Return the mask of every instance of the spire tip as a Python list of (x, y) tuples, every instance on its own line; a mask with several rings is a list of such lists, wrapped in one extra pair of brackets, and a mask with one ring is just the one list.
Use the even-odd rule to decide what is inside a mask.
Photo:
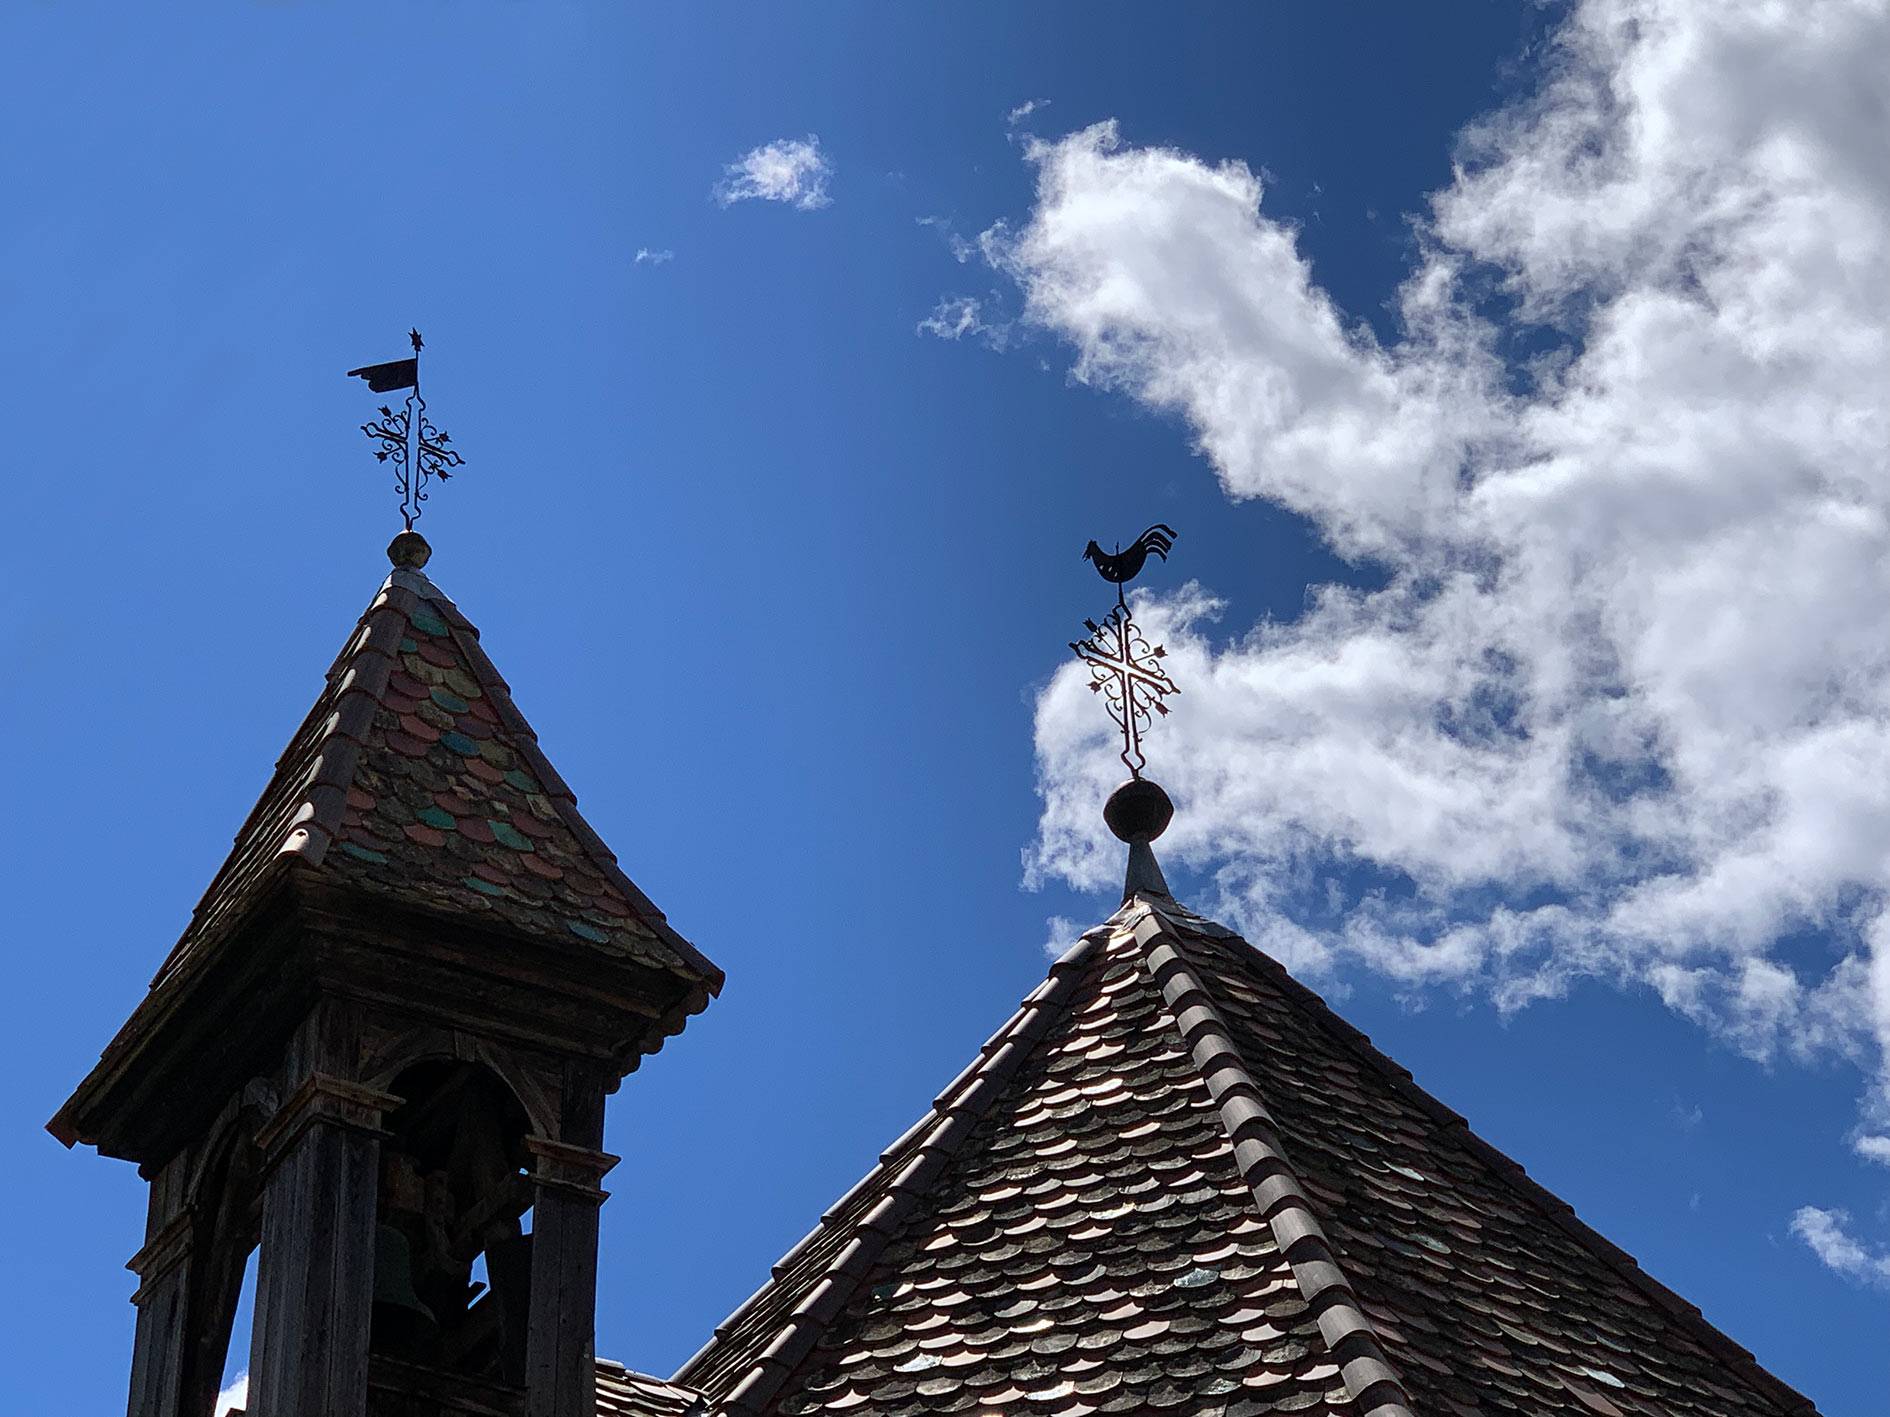
[(1112, 793), (1104, 807), (1104, 818), (1112, 833), (1129, 845), (1129, 857), (1123, 896), (1125, 902), (1139, 894), (1153, 894), (1169, 898), (1170, 891), (1149, 843), (1164, 832), (1173, 817), (1174, 806), (1163, 788), (1148, 779), (1136, 777), (1122, 784)]

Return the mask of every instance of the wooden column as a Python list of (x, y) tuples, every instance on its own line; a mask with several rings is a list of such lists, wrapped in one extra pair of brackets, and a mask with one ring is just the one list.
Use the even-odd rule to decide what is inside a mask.
[(527, 1341), (527, 1411), (530, 1417), (593, 1417), (595, 1406), (594, 1331), (599, 1209), (607, 1194), (597, 1184), (618, 1159), (597, 1149), (528, 1138), (527, 1144), (535, 1160), (530, 1305)]
[(249, 1404), (250, 1417), (359, 1417), (365, 1413), (382, 1114), (400, 1099), (318, 1071), (308, 1076), (257, 1138), (264, 1154), (263, 1212), (251, 1346)]
[(192, 1228), (184, 1200), (189, 1153), (175, 1158), (151, 1181), (145, 1244), (126, 1266), (139, 1276), (140, 1284), (131, 1301), (138, 1308), (128, 1410), (129, 1417), (177, 1417), (187, 1331)]

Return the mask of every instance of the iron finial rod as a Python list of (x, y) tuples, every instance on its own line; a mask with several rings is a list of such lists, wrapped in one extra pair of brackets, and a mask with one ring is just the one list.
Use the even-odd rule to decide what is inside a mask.
[(410, 391), (399, 412), (384, 404), (378, 408), (379, 419), (361, 425), (363, 433), (380, 445), (375, 458), (392, 464), (404, 528), (410, 532), (422, 512), (430, 479), (448, 480), (455, 469), (465, 464), (462, 455), (450, 446), (452, 438), (430, 422), (420, 390), (420, 356), (425, 343), (416, 326), (409, 331), (412, 357), (350, 370), (347, 376), (363, 378), (373, 392)]

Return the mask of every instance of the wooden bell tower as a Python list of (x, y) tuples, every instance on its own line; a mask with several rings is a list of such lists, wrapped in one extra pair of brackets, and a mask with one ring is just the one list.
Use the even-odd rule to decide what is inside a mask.
[(721, 988), (722, 973), (674, 932), (585, 822), (465, 618), (424, 574), (428, 544), (408, 530), (388, 549), (394, 568), (329, 673), (325, 686), (149, 993), (51, 1123), (54, 1135), (136, 1163), (151, 1186), (145, 1244), (129, 1264), (139, 1278), (129, 1417), (211, 1417), (248, 1255), (256, 1250), (256, 1298), (249, 1363), (249, 1417), (593, 1417), (593, 1310), (602, 1181), (617, 1159), (602, 1151), (605, 1097)]

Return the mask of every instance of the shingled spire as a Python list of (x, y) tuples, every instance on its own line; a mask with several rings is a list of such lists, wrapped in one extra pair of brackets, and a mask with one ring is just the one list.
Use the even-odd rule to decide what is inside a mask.
[(393, 567), (330, 670), (325, 685), (145, 999), (49, 1126), (59, 1138), (137, 1162), (154, 1187), (146, 1246), (131, 1263), (141, 1280), (131, 1417), (209, 1417), (246, 1255), (262, 1239), (249, 1391), (258, 1414), (497, 1411), (536, 1417), (589, 1417), (595, 1401), (591, 1335), (599, 1181), (616, 1159), (601, 1152), (604, 1097), (722, 986), (722, 973), (671, 927), (585, 821), (465, 616), (427, 576), (428, 543), (409, 529), (388, 548)]

